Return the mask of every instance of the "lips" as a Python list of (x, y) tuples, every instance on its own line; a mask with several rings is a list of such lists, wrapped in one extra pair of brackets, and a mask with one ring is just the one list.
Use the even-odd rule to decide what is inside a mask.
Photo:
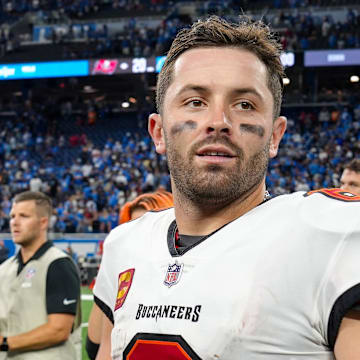
[(233, 164), (234, 160), (238, 155), (225, 146), (221, 145), (207, 145), (200, 148), (196, 153), (196, 157), (201, 164), (219, 166), (223, 165), (225, 166)]
[(204, 152), (206, 153), (198, 154), (200, 156), (217, 156), (228, 157), (232, 157), (232, 156), (226, 153), (220, 152)]
[(221, 146), (206, 146), (201, 148), (197, 151), (196, 155), (200, 156), (221, 157), (232, 158), (236, 156), (232, 151), (225, 147)]

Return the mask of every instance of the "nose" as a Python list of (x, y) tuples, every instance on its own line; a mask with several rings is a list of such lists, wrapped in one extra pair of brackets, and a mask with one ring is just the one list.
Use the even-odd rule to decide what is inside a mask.
[(226, 110), (225, 112), (224, 106), (217, 106), (210, 109), (209, 120), (206, 131), (208, 135), (215, 133), (220, 134), (231, 135), (232, 131), (232, 122), (230, 116)]

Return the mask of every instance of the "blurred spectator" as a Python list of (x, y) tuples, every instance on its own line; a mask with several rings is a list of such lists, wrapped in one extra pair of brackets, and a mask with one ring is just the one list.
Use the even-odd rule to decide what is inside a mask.
[[(170, 190), (169, 176), (164, 156), (157, 155), (146, 132), (136, 127), (136, 118), (133, 123), (135, 127), (128, 132), (119, 121), (104, 120), (94, 125), (94, 131), (89, 127), (84, 127), (81, 135), (84, 141), (73, 147), (69, 144), (69, 138), (79, 133), (71, 115), (67, 120), (58, 120), (51, 131), (42, 108), (35, 101), (31, 105), (31, 113), (22, 113), (21, 118), (1, 119), (0, 143), (3, 151), (0, 156), (0, 209), (4, 215), (0, 224), (2, 231), (8, 231), (8, 217), (11, 205), (9, 199), (18, 192), (37, 186), (50, 195), (54, 201), (55, 209), (50, 222), (50, 231), (61, 232), (108, 232), (117, 225), (119, 209), (126, 203), (145, 191), (152, 191), (160, 186)], [(326, 186), (338, 186), (341, 166), (352, 158), (360, 155), (360, 105), (356, 102), (353, 107), (329, 106), (319, 108), (293, 109), (284, 108), (283, 112), (288, 118), (288, 131), (283, 140), (284, 146), (280, 148), (278, 157), (271, 161), (267, 181), (268, 190), (275, 195), (302, 189), (306, 190)], [(64, 138), (65, 142), (61, 152), (54, 153), (55, 138)], [(32, 126), (33, 115), (37, 124), (43, 124), (38, 127)], [(37, 145), (30, 139), (40, 139)], [(25, 132), (28, 140), (23, 142)], [(64, 128), (67, 132), (62, 134)]]
[(323, 107), (319, 113), (319, 118), (318, 116), (319, 121), (322, 125), (323, 127), (327, 127), (328, 124), (330, 120), (330, 113), (328, 109), (328, 108)]
[(75, 263), (77, 263), (77, 259), (78, 257), (76, 251), (75, 253), (71, 245), (72, 244), (68, 244), (67, 249), (66, 247), (65, 253), (67, 253), (70, 257), (71, 258), (73, 259)]
[(340, 180), (341, 188), (347, 191), (351, 192), (360, 196), (360, 159), (354, 159), (348, 163), (344, 166), (344, 169)]
[(37, 192), (42, 190), (42, 181), (39, 177), (35, 176), (30, 179), (29, 187), (30, 191), (35, 191)]
[[(192, 10), (187, 15), (179, 11), (183, 3), (169, 0), (155, 1), (129, 1), (81, 0), (73, 1), (61, 0), (35, 4), (18, 0), (13, 0), (6, 3), (2, 18), (5, 23), (10, 24), (17, 20), (27, 12), (32, 11), (39, 24), (49, 24), (45, 33), (38, 41), (51, 40), (58, 48), (64, 59), (109, 57), (114, 55), (127, 57), (131, 56), (135, 57), (165, 55), (173, 37), (178, 30), (192, 23), (191, 17), (195, 18), (208, 14), (220, 14), (230, 19), (238, 16), (240, 11), (256, 12), (260, 9), (269, 7), (269, 2), (264, 0), (242, 1), (240, 5), (238, 0), (218, 1), (198, 1)], [(284, 50), (297, 50), (330, 48), (335, 49), (360, 47), (360, 16), (358, 8), (350, 6), (356, 5), (355, 1), (348, 0), (320, 1), (274, 0), (274, 7), (282, 11), (268, 11), (263, 21), (269, 22), (278, 30)], [(0, 54), (18, 51), (21, 41), (9, 30), (9, 26), (4, 26), (0, 31)], [(98, 19), (119, 19), (119, 26), (113, 26)], [(143, 15), (155, 20), (144, 23), (137, 19)], [(314, 7), (325, 7), (320, 13), (310, 11)], [(329, 11), (337, 5), (344, 7), (340, 10)], [(164, 15), (162, 20), (154, 16), (160, 13)], [(58, 52), (53, 51), (46, 54), (50, 56)]]

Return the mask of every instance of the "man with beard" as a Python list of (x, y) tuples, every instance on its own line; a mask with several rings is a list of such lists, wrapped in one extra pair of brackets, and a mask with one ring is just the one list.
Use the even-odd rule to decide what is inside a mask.
[(105, 242), (103, 258), (94, 291), (96, 302), (108, 318), (103, 327), (102, 340), (97, 359), (216, 359), (229, 360), (332, 359), (351, 360), (360, 358), (360, 316), (357, 308), (360, 297), (360, 217), (360, 197), (338, 190), (326, 189), (308, 193), (301, 192), (269, 199), (264, 185), (269, 158), (275, 157), (286, 126), (286, 119), (280, 115), (283, 70), (280, 60), (280, 47), (265, 24), (244, 18), (239, 24), (231, 24), (216, 17), (211, 17), (179, 32), (174, 40), (158, 79), (157, 90), (158, 113), (149, 116), (149, 130), (158, 153), (167, 155), (174, 199), (174, 209), (152, 213), (114, 229)]
[(53, 246), (47, 239), (47, 230), (52, 211), (51, 199), (46, 195), (40, 192), (26, 191), (15, 196), (10, 213), (10, 227), (13, 240), (20, 248), (18, 253), (0, 265), (0, 359), (27, 360), (73, 360), (78, 358), (76, 351), (76, 342), (81, 345), (80, 330), (81, 319), (79, 302), (80, 292), (80, 279), (75, 265), (69, 257), (62, 251)]

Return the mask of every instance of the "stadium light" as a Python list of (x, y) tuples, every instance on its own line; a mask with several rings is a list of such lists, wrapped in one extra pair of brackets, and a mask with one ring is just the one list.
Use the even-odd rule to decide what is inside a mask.
[(285, 85), (289, 85), (290, 83), (290, 79), (286, 77), (284, 78), (283, 79), (283, 84)]
[(359, 76), (355, 75), (352, 75), (350, 78), (350, 82), (355, 83), (359, 82), (360, 78), (359, 80)]

